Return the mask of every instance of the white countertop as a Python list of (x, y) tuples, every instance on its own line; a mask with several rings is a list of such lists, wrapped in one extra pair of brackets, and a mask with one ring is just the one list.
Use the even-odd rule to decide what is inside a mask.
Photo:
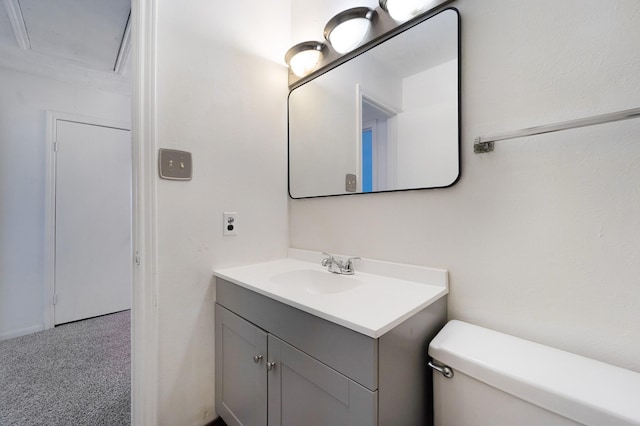
[(377, 338), (439, 299), (448, 293), (448, 274), (446, 270), (365, 259), (355, 262), (355, 275), (335, 275), (319, 264), (323, 257), (322, 253), (290, 249), (288, 258), (274, 261), (218, 270), (214, 271), (214, 275), (230, 282), (373, 338)]

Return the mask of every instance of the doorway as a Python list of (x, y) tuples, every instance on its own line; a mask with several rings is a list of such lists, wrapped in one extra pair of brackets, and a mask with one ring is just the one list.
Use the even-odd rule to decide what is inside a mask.
[(361, 99), (361, 124), (360, 153), (362, 192), (386, 191), (392, 188), (393, 174), (393, 167), (392, 154), (395, 150), (395, 143), (396, 139), (393, 132), (396, 114), (389, 108), (382, 108), (379, 103), (372, 100), (363, 95)]
[[(52, 144), (46, 143), (45, 126), (53, 127), (44, 115), (47, 110), (65, 111), (125, 121), (133, 120), (129, 111), (135, 86), (142, 79), (136, 79), (137, 71), (130, 66), (136, 56), (132, 41), (137, 30), (132, 21), (141, 18), (141, 13), (131, 13), (132, 7), (138, 12), (154, 2), (137, 2), (132, 5), (130, 0), (72, 2), (38, 2), (23, 0), (6, 0), (0, 7), (0, 26), (4, 30), (0, 36), (2, 79), (2, 94), (3, 166), (1, 195), (3, 231), (10, 228), (11, 233), (1, 232), (4, 244), (0, 249), (2, 284), (0, 288), (3, 315), (0, 319), (0, 339), (18, 337), (39, 331), (69, 320), (74, 316), (56, 318), (54, 307), (69, 299), (55, 290), (55, 256), (55, 222), (48, 219), (55, 216), (55, 199), (44, 199), (45, 194), (51, 194), (55, 180), (50, 179), (49, 160), (54, 154)], [(78, 260), (70, 270), (86, 263), (80, 256), (68, 256)], [(101, 241), (99, 237), (87, 234), (86, 241)], [(127, 258), (130, 268), (134, 258), (129, 250)], [(96, 312), (74, 314), (80, 316), (93, 316)], [(92, 291), (93, 299), (106, 299)], [(140, 310), (132, 309), (132, 316), (139, 315)], [(123, 97), (129, 97), (129, 102), (122, 102)], [(140, 224), (139, 215), (134, 230)], [(96, 220), (98, 228), (103, 221)], [(136, 339), (142, 341), (138, 332)]]
[(45, 315), (48, 320), (48, 327), (125, 310), (131, 309), (132, 259), (131, 199), (132, 183), (131, 137), (129, 126), (123, 123), (50, 112), (50, 143), (48, 197), (50, 204), (47, 220), (51, 235), (47, 256), (53, 269), (48, 273), (50, 298), (46, 304)]

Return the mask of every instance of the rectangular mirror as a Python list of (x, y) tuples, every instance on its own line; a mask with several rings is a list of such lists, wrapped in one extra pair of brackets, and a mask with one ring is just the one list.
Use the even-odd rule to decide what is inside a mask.
[(453, 185), (460, 176), (459, 97), (460, 64), (459, 59), (459, 16), (456, 9), (450, 8), (426, 19), (420, 20), (347, 61), (292, 90), (288, 100), (289, 148), (289, 193), (293, 199), (336, 195), (447, 187)]

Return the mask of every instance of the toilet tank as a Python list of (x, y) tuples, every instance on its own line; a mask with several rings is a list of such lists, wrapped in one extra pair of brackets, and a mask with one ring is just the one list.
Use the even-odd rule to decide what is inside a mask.
[(430, 343), (429, 354), (436, 366), (448, 366), (454, 374), (450, 379), (434, 371), (433, 377), (435, 426), (472, 426), (583, 425), (605, 426), (626, 425), (640, 425), (640, 374), (601, 362), (453, 319), (448, 323)]

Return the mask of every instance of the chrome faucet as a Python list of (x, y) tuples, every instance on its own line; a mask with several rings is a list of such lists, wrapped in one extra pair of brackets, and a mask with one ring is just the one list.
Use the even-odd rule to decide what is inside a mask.
[(353, 275), (355, 271), (353, 263), (354, 260), (360, 260), (360, 257), (350, 257), (343, 261), (337, 259), (332, 255), (328, 253), (323, 252), (324, 256), (325, 255), (329, 257), (322, 259), (321, 265), (327, 267), (328, 271), (333, 273), (345, 275)]

